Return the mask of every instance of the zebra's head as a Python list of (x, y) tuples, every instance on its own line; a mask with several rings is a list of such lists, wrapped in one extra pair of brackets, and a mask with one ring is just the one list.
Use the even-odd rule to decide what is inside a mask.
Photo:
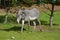
[(21, 8), (18, 13), (17, 16), (17, 23), (18, 21), (18, 24), (21, 19), (25, 19), (25, 8)]
[(22, 17), (20, 18), (24, 20), (26, 15), (25, 10), (25, 8), (22, 8), (21, 11), (21, 15)]
[(20, 9), (22, 10), (22, 14), (26, 13), (25, 12), (25, 8)]

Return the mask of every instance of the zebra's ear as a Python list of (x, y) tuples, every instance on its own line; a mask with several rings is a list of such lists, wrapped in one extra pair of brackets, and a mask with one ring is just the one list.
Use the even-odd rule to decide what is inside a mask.
[(23, 8), (22, 6), (21, 10), (25, 10), (24, 6)]

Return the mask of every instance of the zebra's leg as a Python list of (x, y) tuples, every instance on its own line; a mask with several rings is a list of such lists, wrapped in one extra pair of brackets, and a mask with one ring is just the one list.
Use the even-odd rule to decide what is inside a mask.
[(28, 20), (28, 31), (30, 31), (29, 26), (30, 28), (30, 20)]
[(24, 22), (24, 20), (22, 20), (22, 23), (21, 32), (23, 32)]
[(36, 23), (37, 22), (33, 21), (34, 27), (33, 31), (35, 31), (36, 27)]
[(39, 23), (40, 28), (39, 26), (41, 32), (42, 30), (41, 25), (41, 21), (38, 19), (37, 19)]

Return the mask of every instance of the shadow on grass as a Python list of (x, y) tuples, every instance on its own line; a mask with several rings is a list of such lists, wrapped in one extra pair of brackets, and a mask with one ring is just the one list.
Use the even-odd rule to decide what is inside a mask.
[[(5, 31), (21, 31), (21, 27), (14, 26), (14, 27), (6, 29), (0, 29), (0, 30)], [(24, 32), (26, 29), (23, 28)]]

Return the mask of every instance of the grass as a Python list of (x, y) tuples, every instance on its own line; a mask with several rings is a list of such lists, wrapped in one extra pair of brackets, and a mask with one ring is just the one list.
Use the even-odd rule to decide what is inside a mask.
[[(55, 24), (53, 27), (50, 27), (46, 25), (47, 24), (49, 23), (49, 16), (47, 15), (49, 12), (47, 12), (45, 13), (43, 12), (41, 14), (40, 18), (41, 18), (41, 22), (42, 22), (42, 28), (43, 28), (43, 32), (35, 31), (35, 32), (32, 32), (30, 31), (29, 33), (27, 28), (27, 25), (25, 25), (24, 29), (25, 29), (24, 32), (21, 33), (20, 30), (21, 25), (16, 23), (16, 20), (15, 17), (14, 17), (11, 15), (8, 17), (8, 22), (6, 24), (3, 23), (3, 20), (4, 20), (4, 14), (0, 14), (0, 40), (60, 40), (60, 18), (59, 17), (60, 17), (60, 12), (54, 12), (54, 21), (53, 22)], [(12, 38), (13, 36), (14, 38)], [(46, 13), (47, 13), (47, 14)], [(45, 25), (44, 25), (45, 24)]]
[[(9, 40), (7, 39), (12, 40), (60, 40), (60, 32), (23, 32), (23, 33), (12, 31), (8, 32), (4, 31), (0, 31), (0, 40)], [(12, 37), (16, 37), (14, 39), (10, 38)], [(2, 35), (3, 35), (3, 36), (2, 37)]]
[[(49, 17), (50, 12), (42, 12), (40, 15), (40, 19), (41, 19), (43, 23), (44, 21), (43, 25), (44, 23), (49, 24), (50, 15)], [(60, 17), (59, 19), (60, 15), (60, 12), (59, 11), (55, 11), (57, 12), (54, 12), (53, 20), (53, 24), (56, 25), (60, 25)]]

